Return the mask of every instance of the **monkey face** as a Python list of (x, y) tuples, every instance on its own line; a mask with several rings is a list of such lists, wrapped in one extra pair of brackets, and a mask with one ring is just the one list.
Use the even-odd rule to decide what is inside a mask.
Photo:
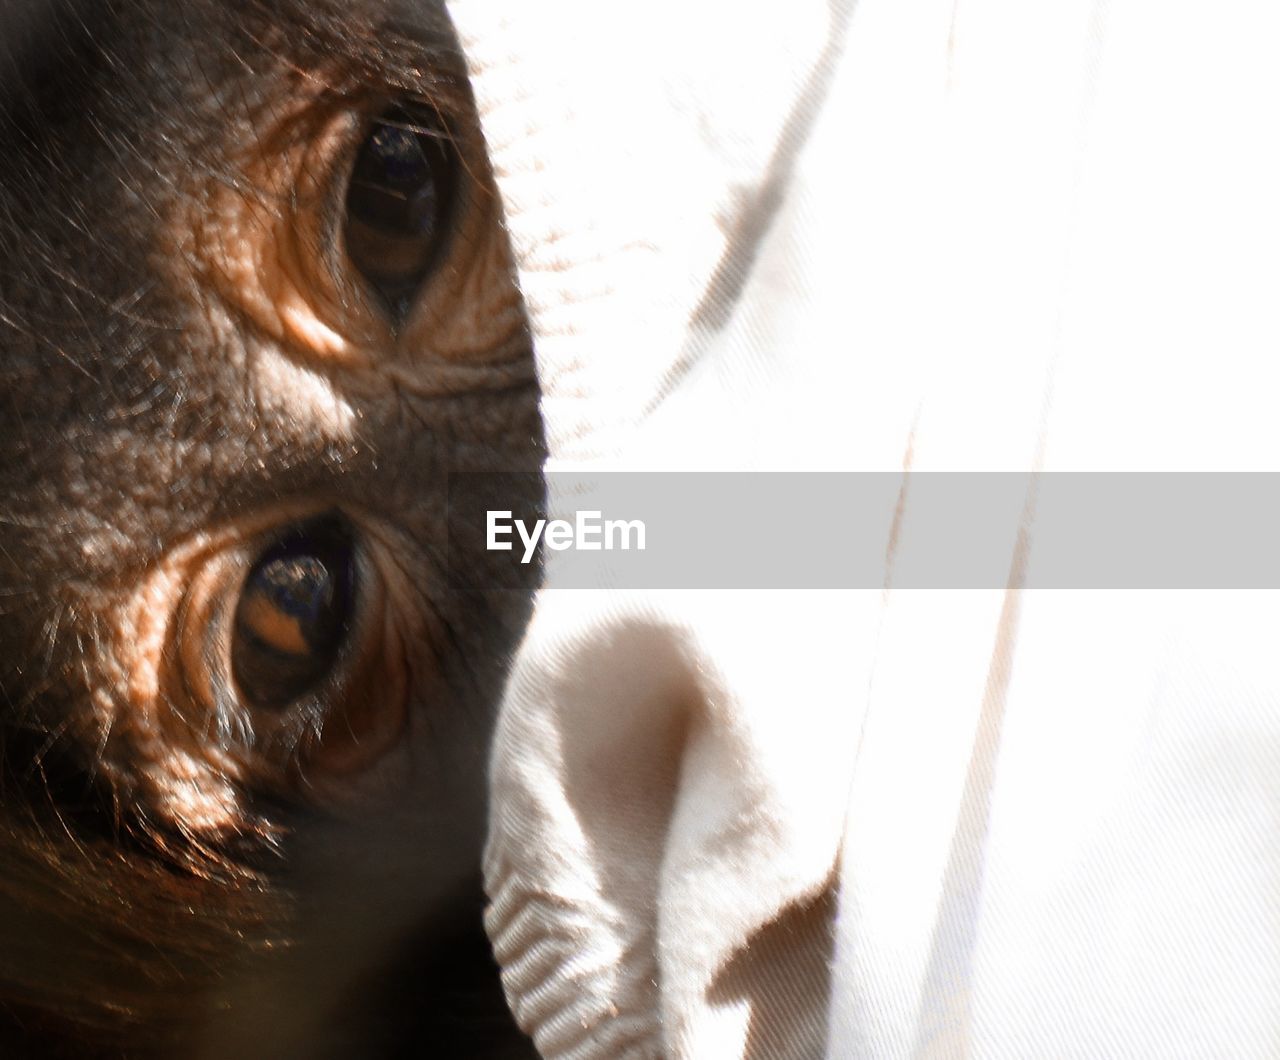
[[(458, 48), (440, 6), (415, 3), (130, 2), (117, 5), (63, 4), (4, 12), (16, 43), (0, 69), (5, 147), (0, 167), (0, 387), (7, 413), (0, 439), (0, 681), (4, 770), (0, 790), (0, 998), (27, 1033), (113, 1048), (211, 1047), (299, 1049), (316, 1020), (335, 1055), (361, 1055), (329, 1018), (389, 994), (374, 972), (394, 948), (401, 970), (429, 965), (475, 900), (488, 730), (510, 653), (527, 617), (532, 586), (482, 590), (485, 555), (445, 541), (448, 476), (457, 471), (538, 469), (543, 453), (529, 340), (501, 215)], [(273, 1012), (303, 991), (320, 995), (319, 1016)]]

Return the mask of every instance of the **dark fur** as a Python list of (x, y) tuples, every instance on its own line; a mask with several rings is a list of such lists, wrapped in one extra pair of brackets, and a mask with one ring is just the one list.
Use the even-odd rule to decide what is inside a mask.
[(283, 498), (321, 493), (391, 509), (428, 556), (437, 554), (443, 476), (458, 466), (537, 467), (541, 440), (532, 385), (432, 399), (401, 395), (395, 408), (349, 395), (365, 414), (360, 442), (344, 452), (313, 446), (258, 411), (234, 383), (239, 349), (209, 348), (191, 322), (203, 296), (161, 267), (161, 222), (187, 171), (220, 172), (223, 128), (244, 118), (246, 102), (278, 90), (260, 71), (286, 66), (387, 97), (452, 92), (453, 115), (467, 100), (455, 44), (442, 14), (427, 4), (274, 0), (239, 3), (155, 0), (0, 0), (0, 647), (0, 1054), (7, 1056), (521, 1056), (529, 1049), (506, 1013), (479, 920), (478, 858), (483, 828), (483, 771), (494, 702), (528, 608), (529, 592), (429, 592), (445, 643), (421, 647), (437, 656), (444, 691), (431, 700), (433, 741), (420, 755), (411, 789), (340, 814), (267, 786), (244, 793), (246, 812), (235, 828), (208, 835), (158, 814), (124, 773), (106, 771), (80, 724), (89, 692), (102, 685), (94, 592), (138, 576), (184, 534)]

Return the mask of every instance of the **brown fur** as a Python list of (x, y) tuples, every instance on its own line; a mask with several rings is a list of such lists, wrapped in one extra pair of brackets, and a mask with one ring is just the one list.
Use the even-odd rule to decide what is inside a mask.
[[(539, 467), (542, 451), (530, 357), (497, 203), (457, 48), (440, 9), (428, 4), (186, 0), (0, 3), (0, 287), (0, 978), (0, 1047), (5, 1055), (520, 1056), (527, 1047), (510, 1026), (479, 925), (478, 866), (488, 728), (509, 655), (527, 616), (529, 592), (448, 589), (443, 553), (445, 478), (456, 469)], [(376, 709), (385, 687), (406, 687), (411, 718), (389, 751), (353, 773), (333, 773), (321, 752), (337, 725), (310, 718), (267, 742), (259, 718), (197, 710), (171, 675), (182, 652), (183, 602), (210, 555), (251, 554), (263, 533), (311, 511), (347, 512), (371, 541), (399, 615), (391, 674), (370, 681), (358, 710)], [(322, 222), (326, 192), (377, 107), (406, 96), (437, 107), (464, 163), (466, 209), (411, 323), (396, 333), (330, 268), (332, 233)], [(346, 337), (338, 351), (319, 328), (278, 323), (283, 290), (302, 290), (308, 312)]]

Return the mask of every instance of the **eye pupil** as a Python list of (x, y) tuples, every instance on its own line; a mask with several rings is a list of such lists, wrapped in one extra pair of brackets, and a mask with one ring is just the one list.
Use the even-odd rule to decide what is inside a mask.
[(431, 165), (417, 133), (403, 127), (382, 125), (371, 135), (353, 174), (347, 206), (354, 219), (394, 236), (420, 236), (428, 233), (434, 224), (437, 201), (437, 193)]
[(384, 122), (377, 126), (370, 138), (368, 156), (364, 161), (387, 181), (393, 184), (415, 186), (430, 180), (430, 163), (421, 143), (421, 134), (417, 129), (398, 124), (388, 124)]
[(438, 117), (427, 107), (396, 107), (382, 116), (371, 128), (359, 152), (350, 179), (346, 203), (346, 246), (349, 259), (396, 318), (404, 315), (408, 302), (432, 265), (452, 194), (453, 161), (448, 134), (440, 127)]
[(335, 587), (333, 573), (314, 556), (294, 556), (272, 560), (256, 571), (243, 596), (244, 628), (270, 648), (299, 655), (320, 649), (333, 637)]
[(236, 612), (232, 658), (233, 675), (243, 694), (256, 706), (281, 707), (299, 698), (324, 679), (332, 668), (347, 634), (354, 589), (350, 538), (333, 522), (302, 528), (266, 551), (245, 579)]

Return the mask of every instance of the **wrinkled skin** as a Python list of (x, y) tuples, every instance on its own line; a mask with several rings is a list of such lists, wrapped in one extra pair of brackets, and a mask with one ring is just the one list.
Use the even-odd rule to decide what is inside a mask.
[[(0, 1052), (7, 1056), (519, 1056), (529, 1048), (510, 1025), (480, 926), (477, 864), (483, 836), (485, 758), (495, 704), (533, 589), (484, 590), (484, 554), (445, 557), (444, 512), (450, 470), (539, 468), (543, 450), (527, 331), (462, 62), (442, 10), (426, 3), (159, 0), (1, 5), (0, 302), (0, 695)], [(330, 682), (299, 704), (265, 710), (246, 700), (228, 666), (236, 599), (256, 558), (284, 533), (317, 517), (340, 521), (358, 553), (357, 619)], [(372, 119), (407, 98), (439, 115), (459, 161), (458, 190), (430, 271), (397, 321), (347, 262), (341, 235), (345, 181)]]

